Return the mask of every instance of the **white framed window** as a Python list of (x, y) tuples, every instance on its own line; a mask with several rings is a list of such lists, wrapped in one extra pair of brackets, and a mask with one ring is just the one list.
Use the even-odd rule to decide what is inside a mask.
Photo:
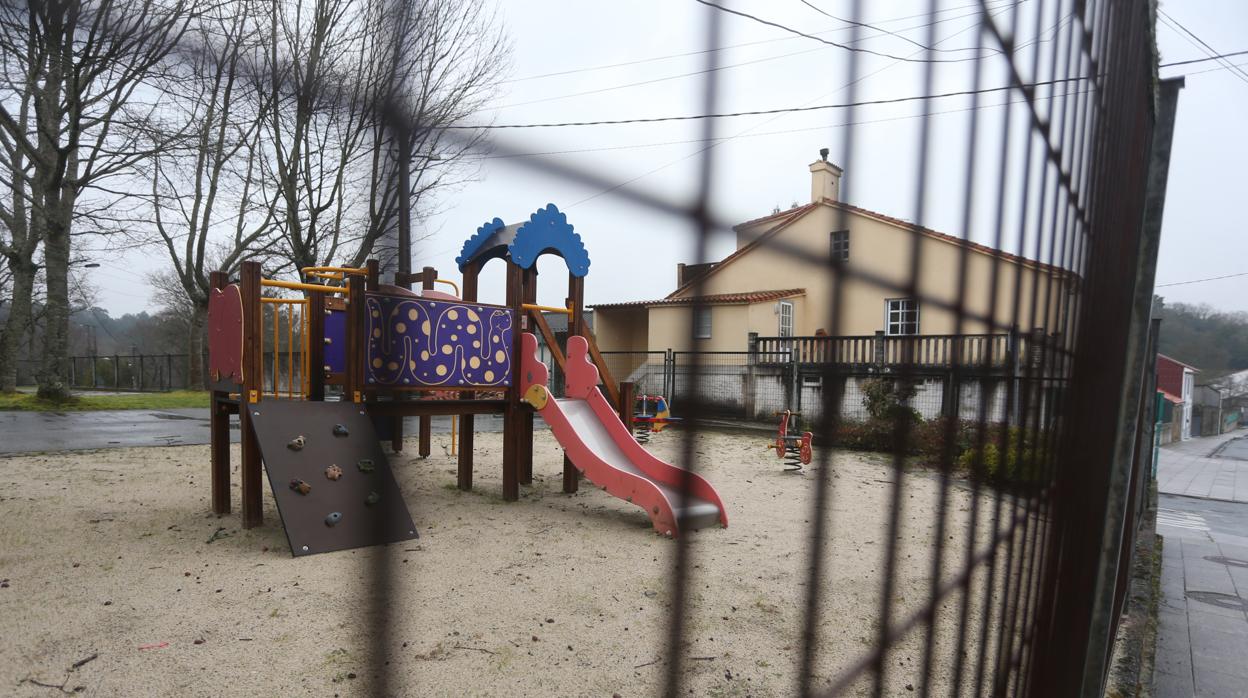
[(849, 261), (850, 243), (849, 230), (841, 230), (830, 233), (830, 259), (835, 264), (842, 264)]
[(778, 325), (778, 336), (785, 337), (793, 336), (794, 332), (794, 306), (792, 302), (788, 301), (779, 301), (777, 305)]
[(885, 334), (890, 335), (917, 335), (919, 331), (919, 308), (917, 300), (912, 298), (886, 299), (885, 318)]
[(704, 307), (694, 307), (693, 312), (694, 338), (698, 339), (709, 339), (712, 335), (712, 308), (708, 306)]

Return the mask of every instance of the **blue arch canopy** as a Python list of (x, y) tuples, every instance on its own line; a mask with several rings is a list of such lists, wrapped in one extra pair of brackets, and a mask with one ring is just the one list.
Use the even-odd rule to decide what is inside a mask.
[(580, 236), (567, 221), (567, 216), (552, 203), (532, 213), (527, 223), (504, 225), (500, 218), (496, 218), (480, 227), (475, 235), (468, 239), (456, 261), (461, 271), (470, 263), (477, 260), (505, 256), (512, 263), (522, 268), (531, 268), (542, 254), (550, 252), (563, 258), (571, 274), (578, 277), (587, 275), (590, 264), (589, 256)]

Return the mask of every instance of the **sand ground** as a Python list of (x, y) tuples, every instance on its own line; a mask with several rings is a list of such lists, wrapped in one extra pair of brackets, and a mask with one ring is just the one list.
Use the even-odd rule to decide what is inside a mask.
[[(417, 542), (293, 559), (266, 484), (265, 526), (241, 531), (237, 514), (219, 518), (209, 513), (208, 447), (139, 448), (1, 458), (0, 474), (0, 693), (40, 697), (74, 691), (87, 695), (438, 695), (629, 696), (658, 694), (665, 676), (675, 542), (655, 536), (643, 512), (586, 484), (576, 496), (560, 494), (561, 451), (549, 433), (538, 429), (534, 446), (535, 481), (515, 504), (501, 501), (501, 434), (479, 434), (475, 492), (459, 493), (445, 435), (435, 435), (433, 457), (393, 456), (394, 471), (422, 536)], [(691, 534), (690, 605), (681, 678), (692, 696), (791, 695), (800, 654), (811, 514), (818, 466), (798, 475), (785, 473), (760, 436), (706, 431), (694, 437), (701, 469), (729, 506), (730, 526)], [(901, 505), (897, 566), (892, 581), (893, 623), (900, 623), (927, 605), (937, 521), (939, 480), (927, 472), (906, 472), (894, 501), (894, 471), (884, 457), (837, 451), (832, 466), (831, 538), (826, 542), (815, 686), (824, 686), (867, 656), (878, 634), (888, 514)], [(918, 688), (925, 623), (902, 635), (887, 657), (886, 695), (905, 695)], [(956, 482), (949, 490), (942, 581), (953, 580), (967, 550), (971, 495)], [(935, 622), (934, 695), (948, 694), (961, 595), (943, 595)], [(371, 605), (379, 591), (372, 572), (390, 555), (389, 637), (379, 637)], [(671, 429), (650, 442), (655, 453), (675, 461), (683, 437)], [(967, 613), (973, 628), (998, 626), (998, 619), (972, 603)], [(992, 499), (983, 498), (976, 547), (988, 540)], [(385, 662), (388, 683), (379, 683), (373, 661)], [(979, 643), (973, 631), (966, 648), (973, 658)], [(982, 573), (972, 597), (984, 598)], [(864, 692), (861, 680), (849, 692)]]

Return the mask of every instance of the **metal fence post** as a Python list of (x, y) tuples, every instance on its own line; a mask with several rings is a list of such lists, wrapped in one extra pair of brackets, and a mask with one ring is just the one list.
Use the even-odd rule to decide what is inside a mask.
[(875, 331), (873, 343), (873, 363), (878, 370), (885, 365), (887, 356), (885, 343), (886, 341), (884, 331)]

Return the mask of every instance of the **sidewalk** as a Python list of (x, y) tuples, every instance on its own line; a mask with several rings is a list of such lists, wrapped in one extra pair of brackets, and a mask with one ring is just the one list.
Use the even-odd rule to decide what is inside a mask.
[(1248, 438), (1248, 430), (1241, 429), (1217, 436), (1192, 439), (1163, 446), (1160, 450), (1157, 479), (1159, 493), (1228, 501), (1248, 502), (1248, 461), (1225, 457), (1213, 457), (1215, 453), (1222, 451), (1230, 441), (1239, 438)]
[(1192, 696), (1248, 696), (1248, 509), (1248, 504), (1195, 499), (1162, 495), (1159, 499), (1157, 530), (1164, 538), (1154, 696), (1161, 698), (1186, 698)]

